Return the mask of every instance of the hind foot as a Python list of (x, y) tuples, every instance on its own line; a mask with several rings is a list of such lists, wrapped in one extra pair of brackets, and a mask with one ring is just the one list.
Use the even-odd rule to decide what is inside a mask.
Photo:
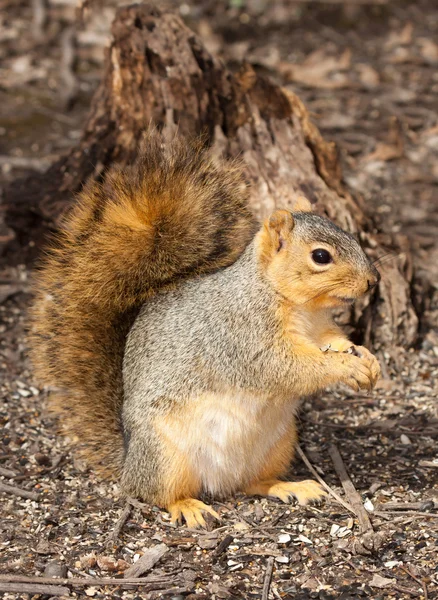
[(198, 500), (189, 498), (189, 499), (180, 500), (168, 506), (168, 510), (171, 516), (172, 523), (180, 525), (185, 521), (188, 528), (193, 528), (206, 527), (206, 523), (202, 513), (207, 513), (213, 516), (216, 520), (221, 520), (217, 512), (209, 506)]
[(312, 480), (307, 480), (299, 482), (289, 482), (273, 479), (255, 483), (245, 490), (246, 494), (251, 495), (255, 495), (275, 497), (286, 503), (290, 503), (291, 497), (295, 497), (300, 505), (306, 505), (312, 502), (319, 502), (323, 497), (327, 495), (320, 484)]

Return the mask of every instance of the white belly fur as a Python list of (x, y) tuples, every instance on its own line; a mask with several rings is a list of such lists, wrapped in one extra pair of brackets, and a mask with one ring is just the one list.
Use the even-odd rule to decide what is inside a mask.
[(240, 489), (254, 479), (265, 465), (267, 455), (286, 432), (296, 411), (298, 403), (292, 400), (286, 402), (276, 403), (269, 399), (241, 392), (230, 392), (229, 395), (219, 394), (208, 394), (194, 401), (189, 410), (190, 420), (177, 418), (168, 424), (166, 433), (193, 466), (193, 470), (200, 479), (204, 491), (216, 495), (224, 495)]

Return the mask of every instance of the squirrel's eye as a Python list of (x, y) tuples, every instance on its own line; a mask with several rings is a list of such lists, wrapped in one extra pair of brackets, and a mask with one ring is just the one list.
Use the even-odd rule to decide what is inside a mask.
[(313, 261), (317, 264), (324, 265), (329, 264), (333, 260), (331, 255), (327, 250), (323, 249), (317, 249), (312, 252), (312, 257)]

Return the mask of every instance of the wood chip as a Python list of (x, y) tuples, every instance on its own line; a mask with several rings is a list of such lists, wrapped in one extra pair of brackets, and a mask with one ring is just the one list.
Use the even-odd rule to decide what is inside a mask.
[(153, 568), (156, 563), (170, 550), (166, 544), (159, 544), (146, 550), (141, 558), (123, 573), (125, 578), (134, 578), (139, 577)]
[(226, 550), (233, 540), (233, 538), (231, 535), (227, 535), (219, 544), (214, 552), (214, 557), (219, 557)]

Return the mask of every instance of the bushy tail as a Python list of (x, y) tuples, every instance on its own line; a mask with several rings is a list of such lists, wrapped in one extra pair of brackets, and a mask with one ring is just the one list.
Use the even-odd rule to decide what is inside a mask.
[(123, 460), (123, 440), (121, 424), (121, 408), (123, 400), (122, 365), (126, 335), (141, 305), (158, 290), (183, 278), (215, 270), (233, 263), (243, 251), (254, 233), (254, 222), (247, 205), (247, 190), (237, 165), (216, 161), (202, 145), (177, 138), (165, 144), (157, 131), (146, 134), (137, 161), (133, 166), (109, 171), (103, 183), (86, 187), (64, 223), (56, 241), (43, 260), (35, 282), (36, 299), (31, 316), (31, 354), (37, 378), (51, 389), (51, 406), (60, 417), (61, 425), (85, 453), (86, 459), (106, 477), (120, 473)]

